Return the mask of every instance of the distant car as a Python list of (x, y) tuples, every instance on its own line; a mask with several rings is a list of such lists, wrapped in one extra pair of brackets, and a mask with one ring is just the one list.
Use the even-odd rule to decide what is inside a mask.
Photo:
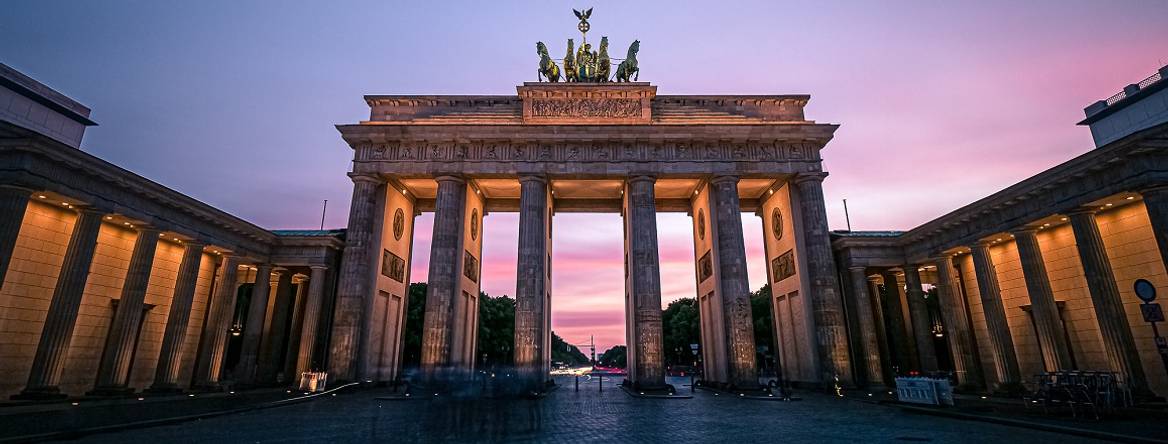
[(684, 365), (675, 365), (667, 368), (667, 376), (684, 377), (689, 376), (693, 374), (700, 374), (700, 370), (699, 370), (692, 366)]
[(622, 376), (627, 375), (626, 370), (622, 368), (612, 367), (608, 367), (596, 365), (592, 368), (591, 374), (596, 375)]

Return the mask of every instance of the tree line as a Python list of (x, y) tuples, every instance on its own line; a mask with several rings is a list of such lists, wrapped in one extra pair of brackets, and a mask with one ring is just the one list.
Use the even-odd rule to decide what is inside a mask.
[[(478, 358), (477, 365), (481, 368), (510, 366), (513, 362), (515, 300), (506, 295), (494, 297), (480, 291), (479, 302), (479, 318), (477, 346)], [(698, 359), (691, 345), (700, 343), (700, 324), (699, 311), (694, 298), (682, 298), (668, 304), (662, 313), (663, 347), (666, 366), (698, 366)], [(765, 371), (773, 367), (775, 350), (771, 304), (771, 289), (769, 283), (750, 295), (756, 347), (759, 367)], [(410, 285), (404, 334), (403, 367), (408, 368), (419, 366), (420, 361), (424, 311), (427, 289), (427, 283), (414, 283)], [(588, 365), (590, 359), (574, 345), (568, 343), (552, 332), (552, 361), (571, 366)], [(596, 359), (600, 365), (624, 368), (627, 364), (627, 346), (617, 345), (607, 350)]]

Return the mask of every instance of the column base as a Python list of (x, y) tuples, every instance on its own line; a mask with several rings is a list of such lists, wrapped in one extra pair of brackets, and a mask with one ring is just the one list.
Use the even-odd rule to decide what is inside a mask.
[(20, 393), (10, 397), (11, 400), (49, 401), (50, 400), (63, 400), (68, 398), (68, 395), (60, 392), (59, 387), (53, 386), (48, 387), (43, 387), (27, 388)]
[(185, 390), (176, 384), (159, 384), (149, 387), (143, 391), (144, 394), (157, 395), (167, 395), (182, 394)]
[(225, 390), (224, 386), (220, 383), (209, 383), (205, 384), (198, 384), (191, 387), (191, 391), (198, 392), (209, 393), (222, 392)]
[(96, 387), (92, 390), (86, 393), (86, 396), (95, 397), (108, 397), (112, 398), (119, 397), (130, 397), (136, 392), (132, 387), (111, 386), (109, 387)]

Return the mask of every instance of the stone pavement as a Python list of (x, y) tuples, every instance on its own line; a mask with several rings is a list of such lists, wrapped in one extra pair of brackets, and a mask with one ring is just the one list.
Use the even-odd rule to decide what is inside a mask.
[[(773, 441), (820, 442), (1057, 442), (1064, 444), (1095, 441), (1078, 437), (1012, 427), (908, 413), (896, 408), (802, 392), (803, 401), (790, 402), (740, 399), (699, 390), (692, 399), (643, 399), (630, 397), (616, 386), (620, 378), (607, 379), (601, 393), (595, 381), (583, 382), (578, 393), (570, 376), (557, 380), (561, 387), (542, 400), (522, 401), (432, 399), (376, 400), (387, 393), (376, 390), (354, 391), (299, 404), (171, 425), (88, 436), (81, 442), (276, 442), (299, 441), (369, 442), (378, 441), (409, 442), (621, 442), (704, 442), (737, 443)], [(671, 382), (688, 393), (687, 379), (670, 377)]]

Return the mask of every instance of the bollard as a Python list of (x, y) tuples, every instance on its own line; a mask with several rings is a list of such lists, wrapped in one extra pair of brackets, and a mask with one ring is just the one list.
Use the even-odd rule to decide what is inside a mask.
[(690, 383), (691, 389), (691, 393), (694, 393), (696, 389), (694, 383), (695, 385), (695, 378), (694, 373), (691, 372), (690, 374), (691, 380), (691, 385)]
[(599, 385), (599, 390), (597, 390), (603, 392), (603, 375), (601, 375), (598, 377)]
[(578, 392), (579, 390), (579, 374), (576, 374), (575, 377), (575, 391)]

